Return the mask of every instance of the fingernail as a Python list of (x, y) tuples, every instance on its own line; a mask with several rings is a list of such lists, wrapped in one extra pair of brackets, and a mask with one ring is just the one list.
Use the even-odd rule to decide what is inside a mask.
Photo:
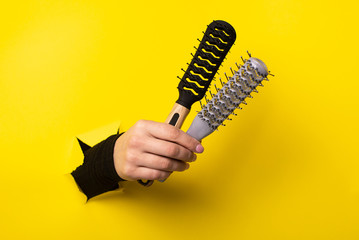
[(185, 170), (187, 170), (190, 166), (187, 162), (186, 164), (186, 166)]
[(193, 162), (197, 159), (197, 155), (195, 154), (193, 154), (192, 161)]
[(203, 146), (200, 144), (196, 146), (196, 152), (198, 153), (202, 153), (204, 150)]

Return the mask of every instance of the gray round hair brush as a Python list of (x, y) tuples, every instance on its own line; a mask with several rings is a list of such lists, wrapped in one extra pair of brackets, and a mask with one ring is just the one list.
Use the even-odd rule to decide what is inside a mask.
[(251, 57), (247, 60), (244, 60), (244, 64), (233, 75), (223, 86), (217, 93), (202, 109), (196, 116), (188, 130), (187, 133), (198, 140), (200, 140), (207, 136), (217, 129), (219, 125), (223, 125), (223, 121), (227, 119), (230, 114), (232, 114), (235, 109), (238, 108), (241, 103), (245, 103), (244, 101), (253, 91), (256, 92), (256, 87), (265, 79), (267, 79), (269, 72), (265, 64), (259, 59)]

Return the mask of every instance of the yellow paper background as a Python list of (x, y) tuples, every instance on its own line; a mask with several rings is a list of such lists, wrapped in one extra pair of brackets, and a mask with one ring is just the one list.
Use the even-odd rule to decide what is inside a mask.
[[(275, 0), (231, 1), (139, 1), (7, 1), (0, 5), (0, 143), (1, 149), (0, 186), (1, 239), (315, 239), (359, 239), (358, 94), (357, 58), (358, 50), (358, 1), (297, 1)], [(124, 183), (125, 189), (102, 195), (85, 204), (85, 199), (66, 174), (81, 160), (81, 153), (76, 142), (76, 136), (84, 136), (95, 129), (101, 129), (86, 138), (94, 143), (115, 132), (120, 120), (123, 131), (140, 119), (164, 121), (177, 97), (177, 75), (182, 76), (181, 68), (185, 68), (207, 24), (216, 19), (227, 20), (237, 30), (237, 40), (220, 71), (222, 75), (249, 50), (254, 56), (262, 59), (276, 76), (255, 94), (233, 120), (203, 141), (205, 151), (187, 172), (174, 174), (164, 184), (156, 183), (150, 188), (144, 188), (135, 183)], [(195, 104), (183, 128), (187, 129), (200, 105)]]

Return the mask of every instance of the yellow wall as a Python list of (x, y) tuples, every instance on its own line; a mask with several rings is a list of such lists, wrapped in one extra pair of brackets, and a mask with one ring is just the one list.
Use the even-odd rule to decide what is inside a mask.
[[(237, 1), (127, 1), (4, 1), (0, 8), (0, 142), (1, 150), (0, 183), (0, 239), (282, 239), (359, 239), (359, 229), (358, 94), (358, 5), (357, 1), (311, 1), (267, 0)], [(125, 183), (125, 190), (102, 195), (86, 203), (74, 184), (65, 176), (82, 157), (74, 137), (103, 128), (90, 138), (95, 142), (115, 131), (119, 120), (125, 130), (139, 119), (164, 121), (178, 95), (176, 87), (181, 70), (191, 58), (190, 54), (208, 24), (215, 19), (227, 20), (237, 31), (237, 41), (220, 72), (227, 72), (247, 49), (256, 57), (261, 58), (276, 76), (262, 88), (232, 122), (204, 140), (205, 151), (186, 173), (175, 174), (163, 184), (156, 183), (150, 188), (144, 188), (136, 183)], [(200, 105), (196, 103), (183, 128), (187, 129)]]

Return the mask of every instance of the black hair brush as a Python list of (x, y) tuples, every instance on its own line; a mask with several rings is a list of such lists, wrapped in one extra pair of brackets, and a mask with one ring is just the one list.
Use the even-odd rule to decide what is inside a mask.
[(166, 121), (168, 123), (181, 129), (181, 127), (193, 104), (203, 98), (210, 84), (219, 68), (236, 39), (236, 33), (233, 27), (225, 21), (218, 20), (212, 22), (207, 28), (192, 60), (184, 74), (178, 86), (179, 93), (179, 97), (174, 106)]
[[(199, 45), (194, 55), (192, 60), (184, 74), (178, 86), (179, 93), (179, 97), (166, 120), (166, 123), (168, 123), (181, 129), (181, 127), (190, 110), (193, 103), (202, 99), (215, 75), (236, 39), (236, 33), (234, 28), (229, 23), (220, 20), (216, 20), (209, 24)], [(149, 180), (145, 182), (141, 180), (137, 181), (146, 187), (152, 185), (153, 181)]]

